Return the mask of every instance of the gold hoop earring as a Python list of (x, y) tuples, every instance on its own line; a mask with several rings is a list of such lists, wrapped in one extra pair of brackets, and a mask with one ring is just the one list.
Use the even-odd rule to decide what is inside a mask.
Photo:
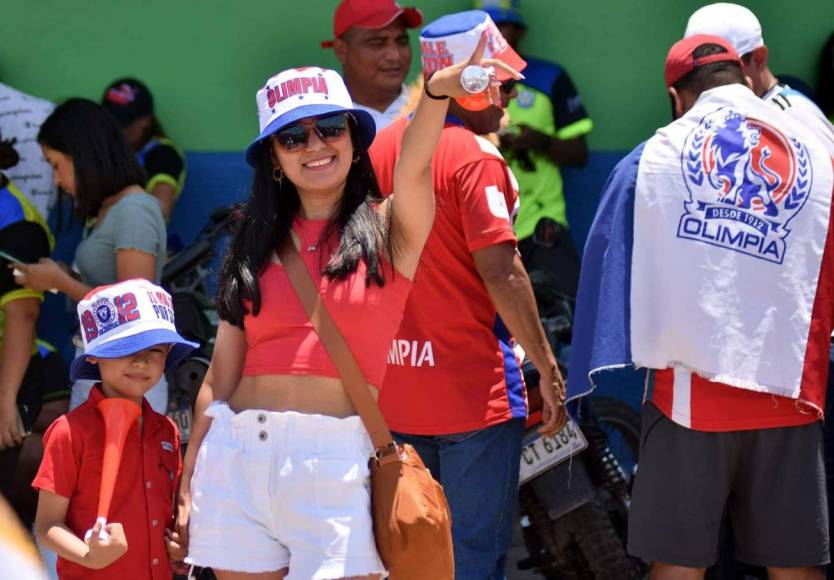
[(272, 176), (274, 181), (280, 184), (282, 184), (282, 182), (284, 177), (284, 173), (280, 167), (275, 167), (277, 168), (274, 168)]

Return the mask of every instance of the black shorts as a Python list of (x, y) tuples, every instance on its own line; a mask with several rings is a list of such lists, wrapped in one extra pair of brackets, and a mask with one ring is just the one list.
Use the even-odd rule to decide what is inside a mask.
[(715, 433), (691, 430), (676, 424), (665, 416), (650, 402), (643, 409), (640, 455), (629, 517), (628, 551), (644, 560), (704, 569), (718, 560), (718, 539), (723, 517), (729, 517), (735, 540), (735, 556), (738, 561), (763, 567), (799, 567), (823, 565), (829, 562), (828, 516), (823, 455), (822, 425), (819, 421), (804, 426)]
[(57, 352), (47, 352), (45, 355), (39, 352), (32, 356), (18, 393), (17, 401), (25, 428), (31, 429), (43, 405), (50, 402), (69, 398), (71, 385), (69, 381), (68, 372), (63, 360)]

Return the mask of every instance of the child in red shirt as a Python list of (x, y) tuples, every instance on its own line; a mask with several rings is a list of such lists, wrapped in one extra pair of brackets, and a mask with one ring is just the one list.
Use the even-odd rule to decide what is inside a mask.
[[(171, 520), (181, 466), (178, 433), (172, 420), (152, 410), (143, 396), (160, 378), (166, 367), (173, 365), (197, 346), (177, 335), (170, 295), (162, 289), (144, 280), (137, 279), (95, 289), (78, 304), (78, 313), (83, 333), (85, 352), (71, 364), (70, 378), (100, 380), (85, 403), (53, 423), (44, 435), (44, 457), (32, 485), (40, 492), (34, 529), (41, 544), (59, 554), (57, 569), (60, 580), (106, 578), (170, 580), (172, 572), (166, 549), (177, 546), (165, 532)], [(109, 396), (133, 401), (142, 406), (141, 415), (130, 427), (119, 468), (105, 532), (109, 537), (100, 539), (101, 524), (96, 523), (87, 539), (84, 535), (96, 521), (101, 478), (105, 426), (96, 404)]]

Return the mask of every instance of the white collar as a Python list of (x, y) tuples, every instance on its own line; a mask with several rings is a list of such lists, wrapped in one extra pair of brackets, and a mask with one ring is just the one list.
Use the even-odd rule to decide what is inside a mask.
[(408, 91), (407, 87), (404, 83), (401, 88), (401, 91), (394, 101), (389, 104), (384, 111), (380, 111), (374, 108), (365, 105), (354, 100), (354, 106), (370, 113), (384, 116), (388, 116), (398, 114), (408, 98)]

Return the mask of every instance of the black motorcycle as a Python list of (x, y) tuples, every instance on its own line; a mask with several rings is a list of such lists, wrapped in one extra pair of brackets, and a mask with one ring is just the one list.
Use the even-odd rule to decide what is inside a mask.
[[(216, 209), (193, 243), (172, 256), (163, 268), (162, 284), (172, 297), (178, 331), (186, 338), (199, 343), (200, 347), (183, 360), (176, 368), (167, 372), (169, 391), (168, 415), (178, 426), (181, 436), (181, 449), (184, 454), (190, 436), (194, 405), (212, 356), (219, 319), (215, 309), (209, 284), (212, 274), (211, 267), (216, 257), (216, 246), (230, 234), (236, 219), (239, 205)], [(216, 580), (210, 568), (195, 568), (188, 577), (198, 580)], [(175, 580), (186, 580), (185, 576), (174, 575)]]
[[(562, 431), (552, 437), (541, 437), (536, 430), (541, 421), (541, 398), (538, 390), (539, 374), (528, 360), (523, 366), (530, 408), (530, 419), (522, 453), (519, 501), (522, 535), (530, 557), (518, 563), (519, 569), (533, 569), (550, 579), (626, 580), (642, 578), (648, 569), (645, 563), (628, 555), (626, 551), (627, 520), (632, 479), (636, 470), (640, 436), (640, 416), (633, 408), (618, 400), (601, 397), (585, 397), (579, 401), (578, 411)], [(529, 273), (544, 330), (564, 377), (569, 372), (565, 363), (569, 355), (575, 300), (559, 292), (555, 272), (538, 269)]]
[(237, 206), (217, 208), (193, 243), (175, 254), (165, 264), (162, 274), (162, 286), (171, 294), (178, 330), (186, 339), (199, 343), (199, 347), (173, 369), (166, 372), (169, 388), (168, 416), (177, 424), (181, 435), (181, 447), (184, 453), (190, 435), (194, 404), (212, 355), (215, 337), (219, 321), (208, 284), (212, 273), (210, 267), (216, 255), (215, 249), (220, 240), (229, 235)]

